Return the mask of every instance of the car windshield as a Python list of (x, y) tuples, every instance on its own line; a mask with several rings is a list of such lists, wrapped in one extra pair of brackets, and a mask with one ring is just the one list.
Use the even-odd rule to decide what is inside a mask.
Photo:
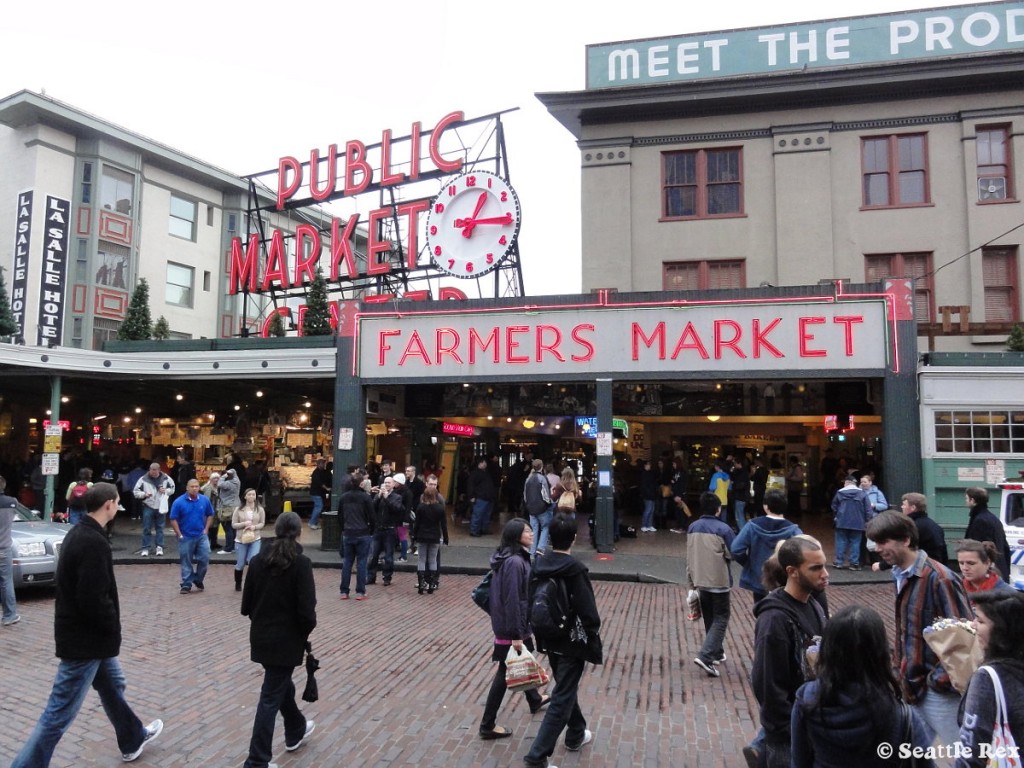
[(25, 507), (19, 503), (16, 508), (16, 514), (14, 520), (16, 522), (41, 521), (41, 517), (35, 512)]

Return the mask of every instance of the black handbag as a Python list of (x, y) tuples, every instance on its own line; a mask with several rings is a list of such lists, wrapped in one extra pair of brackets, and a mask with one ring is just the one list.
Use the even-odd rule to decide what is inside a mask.
[(493, 570), (488, 570), (486, 574), (478, 585), (472, 591), (471, 596), (474, 603), (484, 611), (489, 614), (489, 598), (491, 581), (493, 576)]

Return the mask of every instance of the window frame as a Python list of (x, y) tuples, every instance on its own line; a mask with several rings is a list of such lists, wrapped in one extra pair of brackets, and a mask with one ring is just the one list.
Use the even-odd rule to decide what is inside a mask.
[(1018, 408), (938, 408), (930, 413), (931, 430), (935, 456), (950, 457), (957, 455), (978, 456), (995, 456), (1017, 455), (1024, 449), (1024, 411)]
[[(101, 209), (120, 216), (133, 217), (136, 174), (115, 166), (104, 163), (100, 171), (99, 197), (97, 204)], [(123, 194), (122, 184), (128, 186), (128, 197), (118, 197), (119, 192)], [(119, 210), (118, 203), (125, 200), (128, 204), (128, 210)]]
[[(193, 308), (195, 301), (195, 268), (184, 264), (168, 261), (166, 269), (165, 294), (165, 303), (170, 306), (175, 306), (187, 308)], [(190, 278), (190, 283), (186, 286), (180, 283), (172, 281), (171, 276), (172, 269), (186, 270)], [(172, 300), (169, 290), (173, 287), (180, 288), (187, 288), (187, 303)]]
[[(872, 210), (931, 206), (929, 147), (927, 132), (914, 132), (912, 133), (886, 134), (861, 137), (861, 177), (862, 210)], [(922, 167), (901, 168), (899, 140), (921, 138)], [(901, 176), (912, 173), (921, 173), (923, 177), (923, 200), (905, 202), (900, 199), (901, 183)], [(873, 169), (869, 170), (866, 166), (866, 149), (869, 142), (877, 142), (885, 140), (886, 145), (886, 162), (884, 171)], [(887, 201), (883, 203), (872, 203), (870, 197), (868, 176), (885, 175), (887, 179), (886, 187)]]
[[(168, 230), (168, 234), (174, 237), (195, 243), (197, 235), (198, 205), (196, 201), (172, 192), (170, 196)], [(191, 220), (175, 213), (175, 202), (181, 203), (187, 206), (191, 206), (192, 214)], [(184, 222), (188, 224), (189, 228), (189, 235), (187, 236), (175, 231), (174, 228), (176, 222)]]
[[(1020, 309), (1020, 293), (1018, 263), (1019, 254), (1017, 246), (1002, 246), (996, 247), (989, 246), (981, 248), (982, 266), (983, 304), (986, 322), (998, 322), (1019, 323), (1021, 318)], [(997, 256), (1006, 259), (1006, 274), (997, 282), (990, 285), (986, 278), (989, 271), (987, 267), (987, 260)], [(993, 319), (989, 313), (989, 294), (1006, 295), (1002, 303), (1009, 309), (1009, 319)]]
[[(1011, 126), (1007, 124), (997, 124), (995, 125), (978, 125), (975, 130), (975, 150), (978, 204), (983, 205), (999, 204), (1017, 201), (1013, 183), (1014, 173), (1012, 134)], [(1001, 163), (992, 162), (992, 157), (984, 158), (989, 161), (985, 164), (982, 157), (983, 135), (1001, 133), (1005, 155)], [(1004, 180), (1005, 194), (1003, 198), (981, 199), (981, 183), (983, 179), (1001, 176)]]
[[(703, 260), (687, 260), (662, 262), (662, 290), (667, 291), (690, 290), (719, 290), (742, 289), (746, 287), (745, 259), (707, 259)], [(710, 286), (711, 280), (712, 264), (716, 267), (739, 267), (739, 286)], [(697, 266), (697, 288), (676, 288), (670, 286), (670, 272), (675, 268), (689, 268)]]
[[(933, 252), (924, 251), (913, 251), (915, 252), (873, 253), (864, 255), (865, 278), (866, 282), (875, 282), (881, 279), (907, 276), (912, 278), (914, 282), (914, 303), (915, 317), (917, 317), (918, 296), (924, 294), (928, 310), (926, 321), (918, 317), (918, 322), (934, 323), (936, 316)], [(883, 271), (887, 273), (883, 276), (873, 278), (870, 273), (869, 264), (870, 259), (890, 258), (889, 268)], [(925, 257), (925, 275), (917, 276), (905, 267), (908, 257)], [(920, 278), (924, 278), (924, 285), (921, 286)]]
[[(660, 221), (686, 221), (745, 217), (743, 146), (726, 146), (695, 149), (665, 151), (661, 153), (661, 214)], [(708, 154), (718, 152), (736, 152), (737, 176), (735, 181), (720, 182), (708, 180)], [(737, 210), (723, 213), (708, 213), (709, 187), (735, 184), (737, 188)], [(695, 180), (694, 184), (667, 183), (669, 158), (692, 154), (695, 159)], [(692, 186), (695, 190), (695, 205), (696, 213), (692, 215), (673, 215), (669, 214), (668, 190)]]

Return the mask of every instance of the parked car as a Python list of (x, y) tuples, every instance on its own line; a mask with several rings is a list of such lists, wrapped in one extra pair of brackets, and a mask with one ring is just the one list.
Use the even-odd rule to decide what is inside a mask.
[(16, 512), (12, 526), (13, 571), (12, 578), (15, 588), (20, 588), (39, 585), (52, 585), (55, 580), (57, 562), (63, 539), (71, 529), (70, 525), (43, 521), (36, 512), (27, 508), (19, 502), (16, 506)]

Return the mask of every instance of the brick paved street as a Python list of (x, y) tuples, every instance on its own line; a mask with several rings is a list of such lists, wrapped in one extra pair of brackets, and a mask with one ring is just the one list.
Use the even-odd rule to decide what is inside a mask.
[[(284, 753), (281, 721), (275, 733), (275, 760), (288, 768), (387, 766), (519, 767), (542, 716), (531, 717), (522, 696), (507, 698), (498, 721), (516, 731), (511, 739), (483, 743), (475, 735), (492, 668), (489, 658), (490, 631), (486, 617), (467, 597), (478, 576), (446, 575), (439, 593), (417, 596), (410, 574), (398, 574), (393, 587), (374, 586), (367, 602), (337, 600), (337, 569), (317, 568), (319, 625), (311, 638), (323, 666), (318, 676), (320, 701), (302, 707), (318, 727), (309, 744), (293, 754)], [(704, 632), (685, 620), (685, 590), (676, 585), (599, 581), (594, 584), (604, 620), (605, 666), (588, 669), (581, 688), (581, 704), (595, 735), (594, 744), (575, 754), (559, 746), (551, 760), (560, 767), (627, 768), (743, 766), (740, 749), (754, 733), (757, 717), (747, 679), (753, 649), (749, 592), (735, 591), (722, 679), (709, 679), (691, 662)], [(213, 564), (204, 594), (179, 595), (177, 561), (117, 566), (125, 639), (121, 656), (129, 683), (128, 698), (142, 719), (164, 718), (165, 731), (136, 764), (152, 766), (240, 766), (244, 759), (263, 669), (248, 660), (248, 620), (240, 616), (229, 565)], [(7, 765), (30, 732), (46, 700), (53, 679), (52, 592), (19, 592), (20, 624), (0, 631), (4, 668), (0, 764)], [(93, 692), (56, 751), (53, 767), (120, 765), (112, 730)], [(829, 591), (832, 610), (856, 600), (881, 610), (891, 631), (892, 601), (889, 584), (835, 586)], [(305, 673), (296, 671), (296, 684), (301, 692)]]

